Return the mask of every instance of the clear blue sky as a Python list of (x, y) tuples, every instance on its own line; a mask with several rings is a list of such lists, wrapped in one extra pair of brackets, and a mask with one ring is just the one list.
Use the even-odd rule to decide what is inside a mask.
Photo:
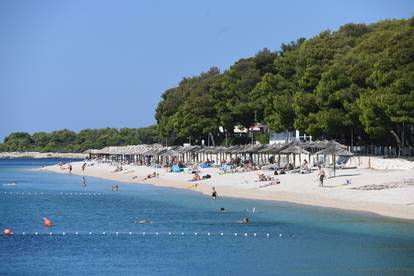
[(351, 22), (360, 23), (370, 23), (383, 19), (412, 17), (414, 10), (414, 1), (353, 1), (250, 1), (105, 1), (101, 0), (41, 1), (12, 1), (0, 0), (0, 142), (9, 133), (15, 131), (49, 131), (67, 128), (77, 131), (83, 128), (116, 127), (140, 127), (155, 124), (154, 111), (163, 91), (176, 85), (184, 77), (193, 76), (216, 65), (223, 70), (240, 58), (252, 56), (262, 48), (279, 49), (280, 44), (295, 40), (300, 37), (311, 37), (326, 29), (336, 30), (340, 25)]

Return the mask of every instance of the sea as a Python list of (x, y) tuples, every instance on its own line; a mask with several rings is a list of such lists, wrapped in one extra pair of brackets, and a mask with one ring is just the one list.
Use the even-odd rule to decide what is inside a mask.
[[(80, 176), (41, 171), (36, 169), (52, 164), (70, 161), (62, 159), (0, 159), (0, 230), (11, 229), (14, 235), (0, 234), (0, 275), (414, 275), (414, 221), (410, 221), (384, 217), (369, 213), (314, 207), (283, 202), (262, 201), (220, 197), (214, 200), (207, 196), (187, 190), (123, 183), (88, 177), (84, 187)], [(45, 216), (54, 222), (52, 227), (45, 227), (42, 222)], [(239, 223), (246, 216), (251, 220), (249, 224)], [(118, 185), (118, 191), (111, 191), (114, 185)]]

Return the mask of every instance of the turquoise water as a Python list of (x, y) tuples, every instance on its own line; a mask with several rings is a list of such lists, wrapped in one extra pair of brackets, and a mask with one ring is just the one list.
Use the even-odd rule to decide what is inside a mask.
[[(81, 187), (81, 177), (29, 170), (60, 161), (19, 159), (14, 160), (0, 160), (0, 229), (11, 228), (15, 234), (11, 236), (0, 235), (0, 275), (171, 275), (278, 275), (295, 274), (318, 275), (381, 274), (414, 274), (414, 222), (385, 218), (371, 214), (272, 202), (222, 198), (212, 200), (206, 196), (184, 190), (159, 188), (148, 185), (134, 185), (89, 178), (87, 187)], [(243, 209), (256, 207), (256, 212), (248, 214), (252, 224), (244, 225), (237, 223), (243, 218)], [(54, 226), (48, 229), (43, 226), (42, 218), (46, 216), (53, 220)], [(147, 224), (133, 223), (147, 218), (153, 223)], [(111, 192), (111, 185), (119, 185), (119, 192)], [(220, 207), (225, 207), (226, 213), (217, 212)]]

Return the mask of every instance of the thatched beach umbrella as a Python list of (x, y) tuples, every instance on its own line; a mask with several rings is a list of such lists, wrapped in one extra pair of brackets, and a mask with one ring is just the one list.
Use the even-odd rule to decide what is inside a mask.
[(316, 155), (332, 155), (332, 159), (334, 164), (334, 176), (336, 176), (336, 164), (335, 157), (338, 156), (353, 156), (354, 154), (349, 151), (345, 149), (339, 143), (337, 144), (333, 144), (327, 148), (317, 152)]
[(294, 168), (295, 166), (295, 155), (298, 154), (299, 154), (299, 160), (301, 163), (301, 154), (305, 154), (308, 155), (311, 153), (307, 151), (303, 149), (303, 148), (296, 144), (293, 144), (280, 151), (280, 153), (285, 154), (294, 154)]

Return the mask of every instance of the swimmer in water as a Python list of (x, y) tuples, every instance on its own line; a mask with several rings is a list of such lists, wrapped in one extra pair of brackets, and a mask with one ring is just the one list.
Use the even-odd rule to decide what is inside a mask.
[(221, 213), (225, 212), (225, 208), (223, 207), (221, 207), (220, 210)]
[(252, 210), (247, 209), (245, 210), (246, 212), (255, 213), (255, 209), (256, 210), (254, 206)]
[(82, 176), (82, 186), (87, 186), (86, 180), (85, 176)]

